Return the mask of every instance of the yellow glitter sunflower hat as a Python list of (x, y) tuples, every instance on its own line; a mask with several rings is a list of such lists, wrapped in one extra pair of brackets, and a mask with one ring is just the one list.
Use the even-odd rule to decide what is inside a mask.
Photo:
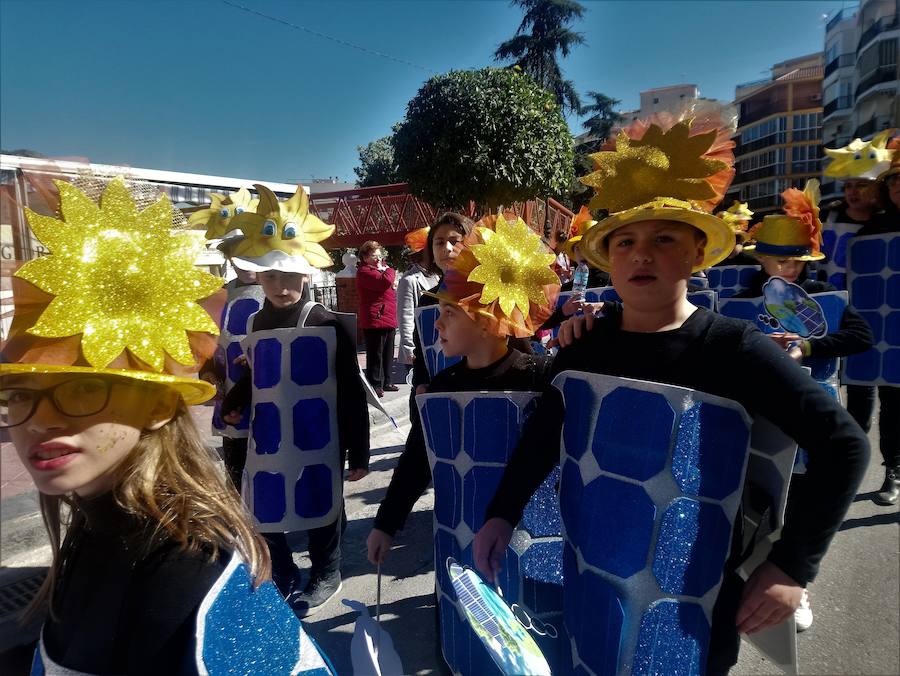
[(894, 151), (887, 146), (894, 129), (887, 129), (874, 136), (870, 142), (857, 138), (845, 147), (838, 149), (824, 149), (831, 161), (824, 171), (824, 176), (842, 179), (849, 179), (853, 178), (874, 180), (878, 179), (881, 174), (889, 169)]
[(253, 198), (246, 187), (242, 187), (237, 192), (227, 195), (215, 193), (210, 193), (211, 203), (209, 207), (196, 211), (189, 216), (188, 220), (191, 225), (206, 225), (205, 237), (209, 240), (221, 240), (240, 234), (240, 230), (235, 229), (231, 224), (232, 218), (246, 211), (252, 212), (257, 209), (259, 199)]
[(823, 259), (825, 255), (820, 249), (822, 238), (822, 224), (819, 218), (819, 181), (812, 179), (807, 181), (803, 191), (791, 187), (782, 193), (784, 214), (766, 215), (762, 222), (753, 227), (748, 235), (756, 242), (745, 247), (745, 251), (751, 252), (755, 255), (802, 261), (814, 261)]
[(240, 268), (254, 272), (263, 272), (269, 270), (307, 274), (311, 274), (320, 268), (329, 267), (334, 264), (327, 252), (319, 243), (334, 234), (335, 226), (326, 224), (309, 211), (309, 199), (302, 186), (298, 186), (294, 195), (286, 201), (279, 201), (274, 193), (264, 185), (256, 184), (255, 188), (261, 197), (255, 213), (246, 211), (232, 219), (230, 227), (239, 227), (245, 237), (235, 245), (231, 253), (232, 261)]
[(522, 338), (532, 336), (551, 314), (559, 292), (559, 279), (550, 266), (555, 262), (555, 256), (521, 218), (506, 218), (501, 214), (481, 219), (459, 245), (459, 253), (445, 273), (440, 289), (436, 293), (425, 292), (441, 300), (458, 306), (472, 318), (485, 317), (490, 320), (490, 331), (497, 336), (510, 336)]
[(736, 199), (730, 208), (717, 212), (717, 216), (727, 223), (732, 229), (736, 239), (740, 244), (748, 239), (748, 227), (754, 213), (749, 207), (748, 203), (743, 203)]
[(55, 181), (60, 197), (61, 220), (25, 210), (31, 228), (51, 254), (25, 263), (13, 276), (15, 314), (7, 343), (3, 346), (0, 376), (21, 373), (89, 373), (109, 375), (165, 385), (179, 393), (188, 405), (204, 402), (216, 394), (214, 386), (193, 376), (215, 349), (218, 326), (199, 301), (217, 293), (223, 281), (193, 265), (197, 244), (190, 232), (173, 232), (173, 207), (165, 194), (140, 211), (121, 177), (108, 182), (98, 203), (67, 182)]
[(720, 202), (734, 175), (734, 142), (729, 139), (734, 127), (724, 121), (721, 111), (686, 112), (679, 116), (663, 113), (633, 123), (624, 129), (599, 152), (591, 155), (596, 170), (580, 180), (595, 189), (595, 194), (589, 206), (593, 209), (605, 209), (611, 214), (585, 234), (580, 250), (592, 266), (611, 271), (605, 240), (612, 231), (634, 222), (652, 220), (668, 220), (686, 223), (702, 231), (707, 239), (703, 261), (693, 271), (710, 267), (728, 256), (734, 248), (735, 238), (732, 228), (721, 219), (711, 214), (712, 209)]
[(574, 215), (570, 227), (568, 237), (562, 246), (563, 252), (571, 259), (574, 255), (574, 247), (579, 244), (588, 230), (597, 224), (586, 206), (582, 206), (578, 213)]

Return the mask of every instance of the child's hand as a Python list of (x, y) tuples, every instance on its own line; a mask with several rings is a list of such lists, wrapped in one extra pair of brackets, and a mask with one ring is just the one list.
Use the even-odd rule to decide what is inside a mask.
[(227, 413), (222, 415), (222, 420), (228, 424), (235, 425), (241, 422), (243, 415), (241, 411), (231, 411)]
[(802, 362), (804, 357), (802, 349), (797, 345), (792, 345), (788, 351), (788, 355), (794, 360), (799, 363)]
[(428, 388), (427, 385), (420, 385), (416, 387), (415, 395), (416, 394), (417, 395), (424, 394), (428, 392)]
[(369, 470), (365, 469), (352, 469), (348, 471), (347, 480), (352, 482), (361, 480), (369, 474)]
[(572, 344), (593, 328), (594, 323), (596, 316), (592, 313), (586, 313), (583, 315), (576, 315), (565, 321), (560, 325), (558, 334), (556, 339), (550, 342), (549, 347), (559, 346), (566, 347)]
[(367, 557), (370, 562), (376, 565), (384, 563), (389, 552), (394, 538), (390, 535), (376, 528), (373, 528), (367, 538)]
[(562, 312), (566, 317), (570, 317), (574, 315), (583, 308), (584, 302), (583, 298), (574, 295), (569, 297), (561, 308)]
[(233, 360), (233, 364), (241, 366), (246, 366), (248, 362), (246, 357), (244, 354), (240, 354)]
[(490, 582), (494, 582), (496, 576), (502, 569), (502, 562), (505, 556), (506, 549), (511, 539), (513, 528), (505, 519), (495, 517), (488, 520), (476, 534), (473, 545), (473, 551), (476, 567)]
[(798, 342), (802, 339), (798, 334), (792, 333), (773, 333), (768, 336), (775, 341), (782, 349), (787, 350), (789, 349), (791, 343)]
[(741, 633), (751, 634), (779, 624), (790, 617), (799, 606), (804, 588), (785, 573), (778, 566), (766, 560), (751, 574), (745, 585), (741, 602), (736, 617), (737, 630)]

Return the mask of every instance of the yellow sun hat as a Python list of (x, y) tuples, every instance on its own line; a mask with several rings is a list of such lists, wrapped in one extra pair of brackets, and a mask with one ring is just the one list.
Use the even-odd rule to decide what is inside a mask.
[(173, 206), (164, 194), (144, 210), (139, 210), (122, 177), (107, 183), (98, 203), (70, 183), (55, 181), (59, 194), (61, 220), (24, 210), (32, 230), (51, 253), (24, 264), (13, 276), (15, 313), (0, 365), (0, 375), (24, 374), (89, 373), (108, 375), (164, 385), (178, 392), (188, 405), (204, 402), (216, 394), (213, 385), (194, 377), (205, 359), (213, 354), (219, 329), (211, 316), (199, 303), (220, 291), (223, 280), (194, 266), (197, 244), (189, 231), (173, 232)]
[(309, 212), (309, 199), (303, 187), (298, 185), (295, 194), (286, 201), (279, 201), (276, 195), (264, 185), (255, 184), (260, 200), (255, 213), (246, 211), (232, 219), (231, 227), (239, 227), (245, 237), (236, 244), (231, 254), (232, 260), (239, 268), (253, 272), (263, 272), (269, 270), (306, 274), (310, 274), (321, 268), (329, 267), (334, 264), (327, 252), (319, 243), (334, 234), (335, 226), (326, 224), (315, 215)]
[(733, 250), (735, 238), (732, 228), (720, 218), (709, 213), (721, 200), (734, 175), (733, 124), (725, 122), (720, 111), (687, 112), (677, 116), (664, 113), (656, 114), (645, 120), (639, 120), (624, 128), (599, 152), (591, 155), (596, 170), (580, 180), (596, 191), (589, 207), (606, 210), (611, 214), (586, 233), (580, 250), (592, 266), (611, 271), (605, 241), (611, 232), (630, 223), (651, 220), (670, 220), (688, 224), (702, 231), (707, 239), (703, 260), (693, 271), (705, 269), (726, 258)]
[(822, 260), (826, 256), (820, 249), (822, 238), (822, 224), (820, 220), (818, 203), (820, 198), (819, 183), (815, 178), (807, 181), (803, 192), (795, 188), (790, 188), (782, 193), (784, 214), (766, 215), (762, 222), (753, 227), (748, 235), (756, 242), (745, 247), (745, 251), (752, 252), (756, 257), (763, 256), (801, 261), (813, 261)]
[(883, 173), (889, 169), (894, 151), (888, 147), (888, 142), (895, 129), (887, 129), (874, 136), (871, 141), (864, 141), (858, 137), (845, 147), (837, 149), (825, 149), (825, 153), (832, 159), (823, 172), (825, 176), (840, 179), (866, 179), (874, 181)]
[(220, 241), (241, 233), (231, 225), (232, 218), (246, 211), (253, 212), (257, 209), (259, 200), (252, 197), (249, 191), (245, 186), (234, 193), (227, 195), (215, 193), (210, 193), (211, 203), (209, 207), (196, 211), (189, 216), (188, 220), (191, 225), (197, 225), (201, 224), (206, 226), (205, 238), (209, 240)]
[(520, 217), (506, 219), (502, 214), (482, 218), (458, 246), (459, 253), (445, 273), (439, 290), (427, 294), (458, 306), (472, 318), (485, 317), (489, 319), (491, 332), (496, 336), (531, 337), (552, 313), (560, 288), (559, 279), (551, 267), (556, 257)]
[(733, 231), (737, 242), (741, 243), (747, 240), (748, 236), (748, 227), (754, 213), (749, 207), (748, 203), (743, 203), (735, 199), (733, 205), (727, 209), (720, 211), (716, 215), (724, 221), (729, 224)]
[(586, 206), (582, 206), (578, 213), (574, 215), (570, 226), (568, 238), (563, 242), (562, 247), (563, 252), (570, 258), (574, 258), (574, 247), (579, 244), (588, 230), (597, 224)]

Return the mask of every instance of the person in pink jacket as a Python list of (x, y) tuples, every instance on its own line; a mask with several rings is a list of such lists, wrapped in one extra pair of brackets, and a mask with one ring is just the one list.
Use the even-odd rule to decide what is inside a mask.
[(367, 241), (359, 248), (360, 259), (356, 276), (359, 301), (358, 324), (363, 330), (366, 346), (366, 375), (378, 395), (383, 396), (383, 391), (397, 391), (397, 386), (391, 383), (391, 378), (395, 333), (398, 326), (396, 312), (396, 294), (397, 282), (396, 271), (385, 264), (385, 255), (379, 243), (375, 241)]

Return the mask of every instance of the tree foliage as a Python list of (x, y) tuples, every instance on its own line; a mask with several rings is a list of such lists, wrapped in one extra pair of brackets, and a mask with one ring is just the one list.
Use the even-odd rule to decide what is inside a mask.
[(622, 116), (613, 109), (622, 102), (598, 92), (589, 90), (588, 95), (593, 102), (583, 107), (582, 112), (591, 115), (582, 123), (583, 127), (589, 134), (593, 142), (586, 152), (595, 152), (603, 142), (610, 136), (612, 128), (622, 120)]
[(354, 168), (358, 181), (359, 187), (366, 187), (391, 184), (401, 182), (397, 168), (391, 136), (387, 136), (371, 142), (364, 146), (358, 146), (360, 166)]
[(552, 93), (561, 108), (578, 113), (581, 109), (580, 99), (571, 80), (565, 80), (556, 55), (567, 57), (573, 47), (585, 43), (583, 35), (570, 29), (567, 25), (574, 20), (582, 18), (585, 10), (583, 6), (574, 0), (513, 0), (513, 4), (523, 7), (525, 13), (514, 37), (502, 43), (494, 54), (496, 60), (501, 61), (513, 60), (520, 68), (533, 77), (538, 84)]
[(541, 196), (560, 196), (568, 191), (572, 177), (572, 137), (558, 105), (551, 94), (537, 85), (530, 76), (512, 69), (486, 68), (474, 71), (454, 71), (430, 79), (408, 104), (406, 118), (398, 127), (393, 140), (396, 161), (402, 177), (408, 181), (412, 192), (438, 207), (461, 208), (471, 200), (485, 209)]

